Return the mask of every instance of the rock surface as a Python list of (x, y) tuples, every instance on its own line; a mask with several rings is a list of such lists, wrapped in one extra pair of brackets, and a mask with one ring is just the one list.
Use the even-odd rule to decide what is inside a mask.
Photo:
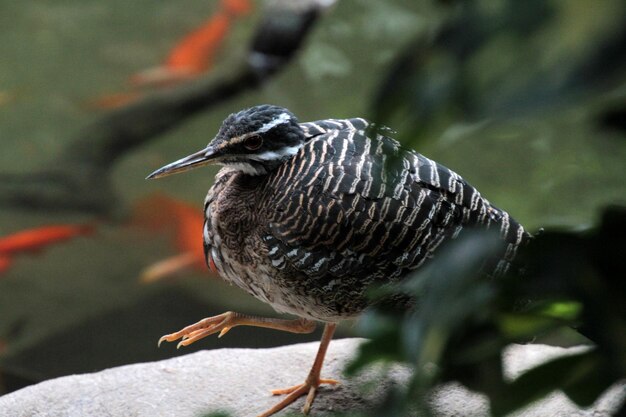
[[(212, 411), (223, 410), (237, 417), (255, 416), (274, 405), (280, 398), (269, 395), (269, 389), (286, 387), (303, 382), (318, 347), (318, 342), (267, 349), (224, 349), (199, 352), (158, 362), (134, 364), (105, 370), (97, 373), (69, 376), (46, 381), (0, 397), (0, 416), (23, 417), (63, 416), (72, 417), (88, 416), (153, 417), (165, 416), (194, 417), (206, 415)], [(402, 367), (394, 367), (391, 379), (377, 380), (377, 391), (363, 395), (363, 385), (376, 375), (376, 371), (366, 372), (335, 387), (322, 387), (310, 413), (315, 416), (327, 415), (329, 411), (365, 410), (380, 401), (383, 389), (390, 384), (404, 380), (409, 374)], [(626, 397), (624, 383), (613, 387), (589, 409), (579, 410), (561, 393), (556, 393), (516, 414), (518, 416), (609, 416)], [(489, 416), (487, 401), (483, 396), (470, 392), (458, 385), (450, 384), (436, 392), (433, 399), (438, 416)], [(583, 347), (565, 349), (541, 345), (513, 345), (506, 350), (505, 359), (507, 375), (514, 377), (529, 368), (554, 357), (574, 353)], [(339, 377), (346, 362), (353, 355), (361, 340), (357, 339), (334, 340), (330, 346), (322, 377)], [(304, 401), (300, 398), (288, 411), (298, 410)]]

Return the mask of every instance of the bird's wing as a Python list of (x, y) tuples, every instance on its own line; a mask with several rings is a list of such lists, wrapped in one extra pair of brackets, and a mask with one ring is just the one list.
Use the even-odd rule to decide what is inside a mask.
[(268, 218), (268, 232), (265, 237), (272, 263), (279, 268), (289, 265), (311, 276), (377, 275), (386, 279), (397, 277), (407, 270), (419, 267), (446, 238), (454, 236), (467, 224), (509, 223), (508, 215), (492, 206), (472, 187), (456, 173), (413, 151), (402, 148), (398, 142), (387, 136), (388, 131), (382, 130), (362, 119), (334, 120), (302, 124), (306, 134), (312, 137), (291, 162), (281, 167), (269, 178), (267, 186), (272, 190)]

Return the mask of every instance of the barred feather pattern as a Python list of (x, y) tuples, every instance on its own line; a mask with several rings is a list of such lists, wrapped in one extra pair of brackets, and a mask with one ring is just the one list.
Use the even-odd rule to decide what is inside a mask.
[(204, 231), (205, 251), (223, 277), (280, 311), (322, 321), (336, 321), (357, 315), (369, 304), (365, 292), (370, 285), (396, 282), (431, 258), (444, 241), (457, 237), (462, 230), (469, 227), (497, 228), (506, 245), (501, 258), (490, 272), (494, 275), (503, 274), (510, 266), (518, 249), (530, 236), (509, 214), (493, 206), (458, 174), (412, 150), (404, 148), (389, 136), (390, 130), (357, 119), (329, 120), (300, 124), (308, 139), (297, 154), (268, 175), (252, 177), (225, 167), (221, 170), (205, 201), (206, 222)]

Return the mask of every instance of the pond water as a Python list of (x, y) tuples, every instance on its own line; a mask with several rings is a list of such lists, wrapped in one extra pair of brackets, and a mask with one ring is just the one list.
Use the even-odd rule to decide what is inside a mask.
[[(282, 72), (258, 89), (249, 91), (197, 115), (127, 153), (107, 170), (115, 199), (107, 216), (83, 210), (29, 209), (0, 201), (0, 238), (19, 231), (55, 224), (91, 224), (96, 232), (15, 257), (10, 267), (0, 273), (0, 393), (41, 379), (139, 361), (155, 360), (204, 348), (236, 346), (258, 347), (313, 340), (320, 334), (292, 336), (256, 329), (237, 329), (222, 339), (210, 338), (187, 349), (155, 348), (158, 337), (204, 317), (230, 310), (269, 315), (274, 311), (202, 270), (186, 269), (173, 278), (147, 284), (138, 279), (147, 266), (177, 253), (170, 231), (148, 230), (137, 225), (134, 207), (158, 193), (200, 208), (217, 168), (211, 167), (158, 181), (145, 181), (146, 175), (164, 164), (204, 147), (229, 113), (258, 103), (274, 103), (290, 108), (302, 121), (374, 115), (384, 79), (403, 89), (402, 80), (388, 77), (395, 62), (422, 35), (426, 40), (442, 20), (455, 13), (435, 2), (357, 0), (339, 2), (322, 15), (295, 59)], [(462, 174), (494, 204), (506, 210), (532, 230), (543, 226), (586, 227), (594, 223), (602, 206), (626, 202), (626, 143), (624, 131), (600, 127), (601, 116), (608, 108), (624, 111), (626, 100), (626, 66), (617, 55), (609, 72), (570, 83), (566, 76), (594, 57), (595, 50), (623, 32), (626, 5), (617, 0), (604, 0), (586, 9), (583, 2), (551, 2), (550, 18), (526, 36), (491, 27), (493, 34), (461, 62), (448, 61), (453, 41), (429, 52), (428, 62), (438, 64), (409, 79), (410, 85), (431, 86), (462, 74), (472, 111), (462, 110), (457, 102), (439, 100), (436, 90), (432, 117), (410, 121), (399, 111), (387, 119), (405, 145), (414, 148)], [(188, 0), (184, 2), (68, 0), (54, 1), (36, 0), (25, 2), (2, 2), (0, 9), (0, 173), (27, 176), (43, 169), (79, 137), (81, 132), (114, 110), (111, 105), (155, 90), (131, 86), (130, 77), (144, 70), (160, 65), (185, 35), (206, 23), (220, 8), (219, 2)], [(232, 19), (212, 63), (200, 77), (220, 77), (240, 64), (266, 3), (255, 0), (250, 13)], [(475, 10), (497, 22), (509, 1), (477, 2)]]

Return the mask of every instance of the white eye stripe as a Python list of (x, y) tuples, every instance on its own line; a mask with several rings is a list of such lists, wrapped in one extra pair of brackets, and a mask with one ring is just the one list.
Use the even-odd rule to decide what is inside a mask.
[(267, 173), (266, 169), (261, 166), (254, 166), (248, 163), (244, 162), (226, 162), (221, 164), (235, 170), (240, 171), (246, 174), (251, 175), (261, 175)]
[(260, 127), (256, 132), (257, 133), (264, 133), (281, 124), (283, 124), (287, 123), (291, 120), (291, 116), (287, 113), (281, 113), (278, 117)]
[(295, 146), (281, 148), (275, 151), (268, 151), (258, 154), (249, 155), (249, 158), (260, 161), (268, 161), (282, 159), (287, 156), (294, 156), (304, 145), (300, 144)]
[(291, 120), (291, 116), (286, 113), (281, 113), (278, 117), (267, 123), (255, 131), (246, 133), (235, 137), (228, 141), (230, 143), (239, 143), (243, 142), (250, 137), (265, 133), (277, 126), (281, 124), (287, 123)]

